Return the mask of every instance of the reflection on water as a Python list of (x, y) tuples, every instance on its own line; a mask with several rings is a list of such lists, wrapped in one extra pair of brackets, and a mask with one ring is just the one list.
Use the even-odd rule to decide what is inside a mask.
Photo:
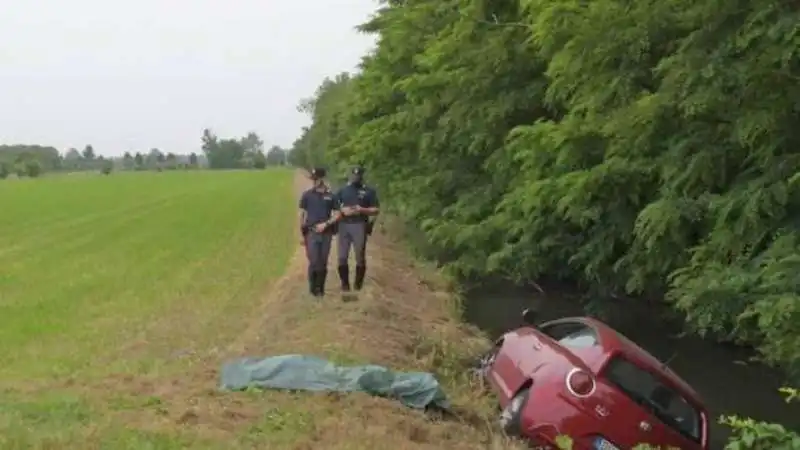
[[(620, 300), (620, 304), (603, 320), (661, 360), (669, 363), (670, 367), (687, 381), (704, 399), (714, 418), (711, 430), (713, 449), (721, 449), (728, 434), (728, 428), (716, 424), (717, 416), (727, 414), (735, 414), (769, 422), (780, 423), (789, 429), (800, 430), (800, 403), (787, 404), (778, 391), (785, 381), (780, 372), (755, 363), (746, 363), (753, 354), (745, 349), (720, 344), (693, 336), (680, 336), (680, 324), (670, 324), (646, 307), (642, 301)], [(509, 329), (522, 325), (520, 314), (524, 308), (535, 307), (542, 321), (568, 316), (585, 315), (579, 302), (566, 296), (542, 295), (528, 289), (514, 288), (493, 289), (488, 287), (478, 290), (474, 290), (467, 296), (464, 307), (465, 320), (479, 327), (495, 338)]]

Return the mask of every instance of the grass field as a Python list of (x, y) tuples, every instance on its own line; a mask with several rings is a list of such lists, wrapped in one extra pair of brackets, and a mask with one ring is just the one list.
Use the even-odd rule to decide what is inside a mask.
[[(304, 256), (295, 236), (296, 196), (309, 182), (300, 174), (289, 171), (258, 172), (179, 172), (68, 176), (0, 182), (0, 449), (137, 449), (275, 449), (298, 450), (450, 449), (479, 450), (513, 448), (489, 426), (497, 414), (492, 403), (465, 372), (464, 359), (489, 345), (485, 338), (459, 321), (458, 308), (443, 278), (434, 270), (410, 259), (400, 243), (382, 231), (370, 238), (367, 289), (348, 302), (337, 293), (332, 278), (325, 301), (312, 301), (306, 294)], [(395, 401), (361, 394), (337, 395), (271, 391), (234, 393), (217, 390), (220, 363), (236, 356), (264, 356), (289, 353), (318, 355), (340, 363), (375, 363), (401, 370), (421, 370), (435, 373), (460, 415), (460, 420), (434, 420)]]
[[(270, 282), (283, 272), (297, 245), (293, 237), (296, 209), (292, 171), (210, 173), (206, 172), (121, 174), (110, 176), (64, 176), (0, 183), (0, 393), (0, 448), (25, 447), (47, 443), (49, 434), (70, 433), (91, 420), (90, 406), (82, 398), (47, 387), (70, 380), (79, 384), (121, 373), (144, 376), (184, 371), (195, 353), (232, 340), (241, 331), (242, 319), (253, 313)], [(54, 436), (55, 442), (69, 436)]]

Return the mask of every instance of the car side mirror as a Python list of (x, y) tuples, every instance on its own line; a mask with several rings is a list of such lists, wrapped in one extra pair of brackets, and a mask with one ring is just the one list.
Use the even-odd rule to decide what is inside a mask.
[(522, 313), (523, 322), (531, 326), (535, 326), (538, 318), (538, 314), (535, 310), (530, 308), (526, 308)]

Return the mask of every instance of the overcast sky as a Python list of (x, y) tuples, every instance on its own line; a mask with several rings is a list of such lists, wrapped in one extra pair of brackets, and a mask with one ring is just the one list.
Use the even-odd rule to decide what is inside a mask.
[(251, 129), (259, 133), (266, 144), (290, 145), (308, 119), (294, 108), (302, 97), (310, 96), (325, 76), (355, 68), (363, 54), (373, 46), (373, 38), (358, 34), (353, 28), (367, 19), (378, 6), (373, 0), (22, 0), (5, 0), (0, 10), (0, 142), (52, 145), (62, 150), (92, 144), (99, 154), (118, 155), (128, 150), (147, 150), (155, 146), (167, 152), (184, 153), (198, 150), (202, 128), (209, 127), (222, 136), (242, 135)]

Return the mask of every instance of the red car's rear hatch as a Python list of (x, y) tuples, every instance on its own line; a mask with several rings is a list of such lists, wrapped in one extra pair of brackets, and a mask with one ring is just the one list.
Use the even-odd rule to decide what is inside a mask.
[(593, 396), (593, 412), (602, 425), (597, 435), (581, 436), (582, 444), (591, 448), (608, 450), (632, 448), (638, 444), (650, 444), (659, 448), (675, 447), (682, 450), (703, 449), (706, 434), (705, 414), (699, 409), (689, 403), (676, 390), (671, 388), (656, 375), (642, 369), (620, 356), (615, 356), (604, 369), (598, 382), (596, 391)]

